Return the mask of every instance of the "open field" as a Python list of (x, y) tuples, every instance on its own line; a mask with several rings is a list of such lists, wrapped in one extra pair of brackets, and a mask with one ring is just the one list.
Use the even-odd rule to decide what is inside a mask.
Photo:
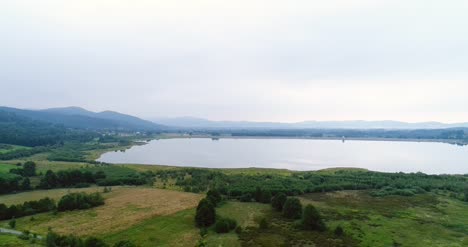
[(173, 214), (152, 218), (137, 224), (125, 230), (116, 232), (110, 234), (106, 234), (102, 237), (106, 242), (113, 243), (122, 240), (129, 240), (142, 247), (165, 246), (193, 247), (200, 238), (199, 231), (194, 224), (195, 209), (188, 209)]
[(318, 193), (306, 195), (300, 198), (304, 204), (310, 203), (316, 206), (323, 215), (328, 225), (332, 229), (339, 225), (343, 227), (346, 233), (360, 241), (360, 246), (439, 246), (468, 246), (468, 204), (460, 201), (432, 194), (425, 194), (408, 197), (396, 196), (390, 196), (379, 198), (369, 196), (366, 192), (350, 191), (343, 191), (331, 193)]
[(0, 164), (0, 174), (5, 173), (9, 173), (10, 169), (18, 168), (15, 166), (17, 165), (7, 164)]
[[(87, 210), (56, 213), (48, 213), (35, 215), (33, 222), (30, 217), (25, 217), (17, 219), (17, 230), (28, 230), (42, 235), (46, 234), (49, 228), (61, 234), (74, 234), (78, 236), (98, 235), (120, 231), (130, 227), (142, 221), (158, 216), (164, 216), (172, 214), (182, 210), (193, 208), (196, 206), (202, 195), (158, 189), (137, 187), (117, 187), (112, 190), (112, 192), (103, 194), (106, 200), (106, 204), (99, 207)], [(6, 227), (7, 222), (1, 222), (0, 227)]]
[[(125, 239), (129, 239), (143, 247), (150, 246), (193, 246), (195, 242), (200, 240), (199, 229), (195, 227), (194, 221), (195, 213), (195, 209), (188, 209), (174, 214), (148, 219), (125, 230), (103, 236), (105, 240), (111, 243)], [(267, 204), (253, 203), (243, 203), (232, 201), (224, 202), (217, 210), (217, 214), (222, 217), (229, 217), (235, 219), (242, 227), (256, 227), (259, 220), (265, 212), (271, 211), (271, 207)], [(207, 246), (222, 246), (226, 247), (235, 246), (240, 246), (240, 242), (236, 234), (232, 232), (227, 234), (220, 234), (210, 231), (206, 238)]]
[(0, 144), (0, 154), (2, 154), (19, 150), (24, 149), (30, 149), (30, 147), (21, 146), (15, 145), (4, 144)]

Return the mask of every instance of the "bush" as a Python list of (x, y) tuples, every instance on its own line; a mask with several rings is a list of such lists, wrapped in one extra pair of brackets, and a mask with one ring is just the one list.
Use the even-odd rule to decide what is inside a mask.
[(93, 237), (90, 237), (85, 240), (84, 245), (86, 247), (107, 247), (107, 244), (101, 240), (97, 238)]
[(215, 208), (213, 204), (208, 200), (204, 197), (199, 203), (197, 207), (195, 218), (196, 225), (199, 227), (206, 227), (210, 226), (215, 223), (216, 215)]
[(262, 229), (267, 229), (269, 226), (268, 222), (266, 222), (268, 221), (264, 218), (263, 217), (259, 223), (259, 228)]
[(252, 195), (250, 193), (246, 193), (244, 194), (240, 197), (240, 201), (243, 202), (251, 202), (252, 200)]
[(15, 229), (16, 227), (16, 220), (12, 219), (14, 220), (10, 220), (8, 223), (8, 225), (11, 227), (9, 228)]
[[(73, 235), (59, 235), (51, 231), (49, 231), (46, 237), (46, 238), (45, 242), (47, 247), (107, 247), (108, 245), (100, 239), (94, 237), (90, 237), (83, 241), (84, 240)], [(134, 247), (131, 245), (120, 245), (120, 246), (116, 244), (115, 246), (122, 247), (128, 247), (126, 246)]]
[(112, 247), (136, 247), (138, 246), (134, 244), (134, 243), (127, 240), (123, 241), (120, 241), (113, 245), (115, 246)]
[(337, 226), (334, 231), (335, 235), (340, 236), (344, 235), (344, 231), (342, 227), (341, 226)]
[(215, 225), (215, 231), (218, 233), (225, 233), (230, 232), (230, 231), (235, 229), (237, 225), (237, 223), (234, 219), (226, 218), (222, 218), (218, 220)]
[(235, 229), (235, 233), (237, 234), (241, 234), (243, 230), (241, 226), (237, 226)]
[(302, 206), (298, 198), (287, 198), (286, 202), (284, 203), (283, 210), (282, 212), (284, 217), (291, 219), (297, 219), (301, 218), (302, 212)]
[(307, 205), (304, 209), (302, 220), (302, 225), (305, 229), (310, 230), (315, 230), (322, 231), (326, 229), (325, 225), (319, 213), (316, 208), (312, 205)]
[(277, 193), (272, 199), (271, 204), (272, 202), (272, 207), (278, 211), (282, 211), (283, 209), (283, 207), (287, 199), (287, 196), (283, 193)]

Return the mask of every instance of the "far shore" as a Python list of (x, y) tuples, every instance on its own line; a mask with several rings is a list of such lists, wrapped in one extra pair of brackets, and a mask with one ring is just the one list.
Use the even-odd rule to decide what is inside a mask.
[(225, 139), (292, 139), (315, 140), (328, 140), (351, 141), (380, 141), (403, 142), (430, 142), (443, 143), (463, 146), (468, 145), (467, 141), (460, 140), (446, 139), (423, 139), (401, 138), (370, 138), (360, 137), (352, 138), (326, 137), (320, 137), (298, 136), (238, 136), (222, 135), (218, 136), (208, 135), (193, 135), (169, 134), (165, 134), (158, 137), (151, 139), (153, 140), (162, 139), (195, 138)]

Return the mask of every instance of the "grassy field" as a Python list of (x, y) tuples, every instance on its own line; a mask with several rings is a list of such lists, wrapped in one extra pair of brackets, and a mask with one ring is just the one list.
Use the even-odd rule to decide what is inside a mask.
[[(221, 217), (228, 217), (236, 220), (239, 226), (240, 226), (244, 229), (249, 228), (253, 228), (258, 227), (260, 221), (265, 215), (270, 213), (272, 209), (270, 205), (266, 204), (256, 203), (245, 203), (241, 202), (229, 201), (220, 206), (217, 210), (217, 214)], [(230, 247), (236, 247), (241, 246), (241, 242), (237, 234), (233, 232), (228, 233), (224, 234), (218, 234), (211, 230), (205, 239), (208, 246), (212, 246), (215, 247), (219, 246)]]
[(105, 235), (103, 238), (106, 242), (113, 243), (122, 240), (129, 240), (142, 247), (167, 246), (193, 247), (200, 238), (199, 231), (194, 224), (195, 209), (188, 209), (170, 215), (155, 217), (147, 220), (135, 225), (128, 229)]
[(0, 247), (38, 247), (43, 245), (35, 244), (28, 240), (22, 240), (17, 237), (18, 236), (4, 234), (0, 234)]
[(377, 198), (369, 196), (366, 192), (348, 191), (341, 192), (309, 194), (301, 197), (303, 204), (311, 203), (321, 211), (325, 218), (329, 227), (333, 229), (339, 225), (343, 227), (346, 233), (358, 240), (361, 246), (415, 246), (450, 246), (457, 247), (468, 246), (468, 204), (460, 201), (432, 194), (419, 195), (410, 197), (392, 196)]
[(2, 174), (9, 173), (10, 169), (18, 168), (16, 167), (18, 166), (11, 164), (0, 164), (0, 174)]
[(2, 154), (19, 150), (24, 149), (30, 149), (30, 147), (21, 146), (15, 145), (4, 144), (0, 144), (0, 154)]
[[(128, 228), (143, 221), (154, 217), (170, 215), (182, 210), (194, 208), (203, 195), (150, 188), (136, 187), (116, 187), (109, 193), (103, 194), (106, 200), (106, 204), (96, 208), (85, 210), (68, 212), (39, 214), (34, 216), (34, 221), (29, 217), (25, 217), (17, 219), (17, 230), (28, 230), (42, 235), (46, 234), (49, 228), (61, 234), (74, 234), (78, 236), (85, 236), (92, 235), (99, 236), (108, 233), (117, 232)], [(7, 227), (7, 221), (0, 222), (0, 227)], [(51, 194), (57, 192), (57, 194), (64, 193), (62, 190), (53, 190)], [(18, 194), (21, 197), (31, 198), (32, 194), (27, 196)], [(18, 202), (21, 199), (10, 199), (10, 201)], [(86, 188), (91, 191), (94, 188)]]

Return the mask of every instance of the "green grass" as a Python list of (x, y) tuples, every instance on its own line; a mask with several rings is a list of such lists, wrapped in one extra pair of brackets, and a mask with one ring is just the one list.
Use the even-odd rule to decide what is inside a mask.
[(232, 201), (228, 201), (216, 209), (217, 214), (222, 217), (228, 217), (236, 220), (238, 224), (244, 228), (251, 226), (257, 226), (262, 217), (267, 213), (271, 211), (271, 207), (269, 204), (253, 203), (248, 203)]
[(347, 234), (358, 240), (361, 246), (412, 246), (416, 247), (437, 246), (449, 246), (458, 247), (467, 246), (468, 242), (468, 204), (460, 201), (432, 194), (427, 194), (408, 197), (390, 196), (379, 198), (370, 197), (366, 192), (347, 192), (322, 193), (303, 196), (303, 204), (311, 203), (315, 205), (323, 215), (330, 229), (334, 229), (338, 225), (342, 226)]
[(142, 247), (165, 246), (188, 246), (192, 247), (200, 238), (198, 229), (194, 225), (194, 221), (195, 209), (190, 209), (188, 210), (181, 211), (172, 215), (156, 217), (145, 221), (126, 230), (108, 235), (103, 234), (103, 238), (106, 242), (113, 243), (123, 240), (129, 240)]
[(18, 236), (4, 234), (0, 234), (0, 247), (32, 247), (43, 246), (36, 243), (32, 243), (32, 241), (28, 240), (22, 240), (17, 237)]
[(10, 169), (19, 168), (15, 165), (9, 164), (0, 164), (0, 174), (2, 174), (9, 173)]
[(4, 144), (0, 144), (0, 154), (2, 154), (19, 150), (24, 149), (30, 149), (30, 147), (21, 146), (15, 145)]
[[(216, 210), (218, 216), (231, 218), (236, 220), (239, 226), (240, 226), (244, 229), (248, 227), (257, 227), (261, 219), (266, 214), (271, 211), (271, 207), (269, 204), (251, 203), (247, 203), (231, 201), (227, 201), (220, 206)], [(233, 231), (229, 233), (223, 234), (218, 234), (211, 230), (205, 239), (207, 246), (237, 247), (242, 245), (237, 234)]]

